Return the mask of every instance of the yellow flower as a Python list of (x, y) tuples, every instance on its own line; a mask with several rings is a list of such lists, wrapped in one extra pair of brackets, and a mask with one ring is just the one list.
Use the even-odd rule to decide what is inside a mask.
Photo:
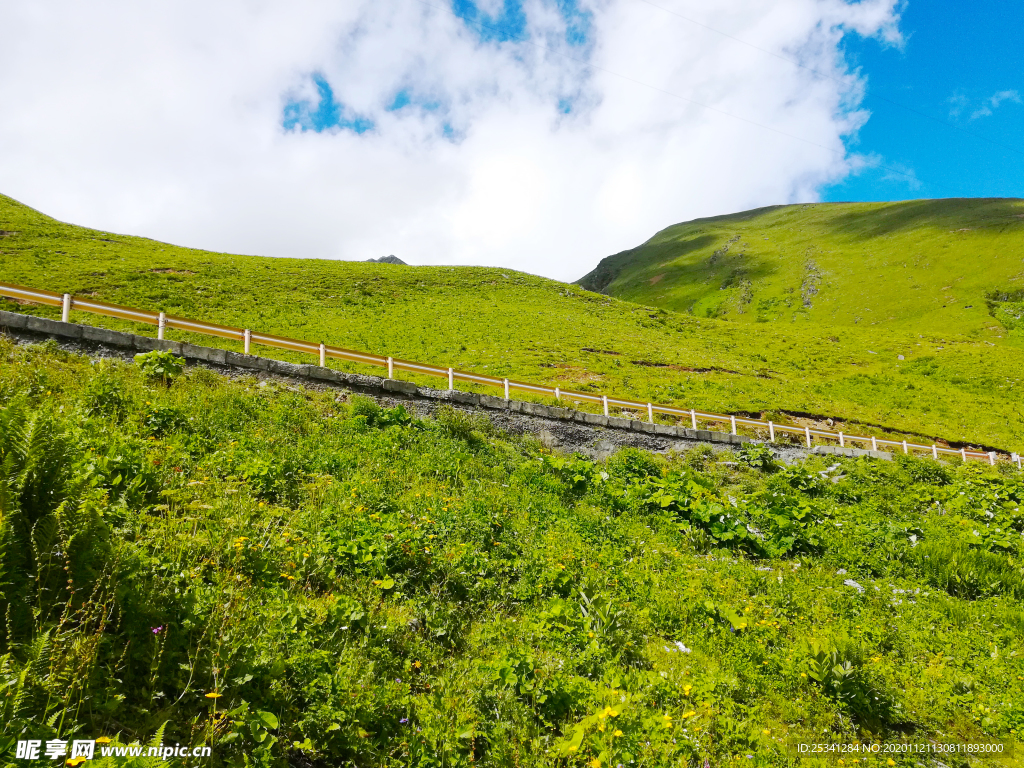
[(892, 766), (893, 766), (896, 764), (894, 760), (890, 758), (887, 761), (887, 765)]
[(620, 730), (615, 730), (613, 734), (614, 737), (619, 737), (623, 736), (623, 732)]
[(103, 736), (101, 736), (94, 741), (99, 744), (106, 744), (111, 743), (112, 740), (110, 738)]
[(210, 692), (206, 694), (205, 693), (205, 697), (211, 699), (215, 699), (219, 698), (223, 695), (217, 692)]
[(83, 756), (73, 758), (69, 759), (66, 762), (67, 765), (74, 767), (80, 765), (86, 761), (86, 758)]
[[(683, 714), (683, 719), (686, 719), (696, 715), (696, 713), (693, 709)], [(668, 718), (667, 714), (665, 717)]]
[(762, 735), (768, 735), (770, 734), (770, 730), (768, 729), (764, 729), (762, 733), (764, 734)]
[(592, 768), (601, 768), (602, 763), (600, 759), (596, 758), (591, 761), (587, 764)]
[(610, 706), (606, 706), (604, 710), (599, 713), (599, 718), (612, 717), (618, 717), (619, 711), (611, 708)]

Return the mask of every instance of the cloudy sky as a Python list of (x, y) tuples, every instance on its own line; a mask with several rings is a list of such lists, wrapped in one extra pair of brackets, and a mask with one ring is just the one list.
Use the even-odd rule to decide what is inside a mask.
[[(0, 191), (64, 221), (209, 249), (277, 256), (364, 259), (393, 253), (412, 264), (486, 264), (574, 280), (608, 254), (636, 245), (670, 223), (769, 204), (859, 196), (920, 197), (930, 191), (913, 159), (861, 141), (873, 117), (871, 76), (861, 60), (876, 56), (878, 68), (898, 68), (915, 43), (902, 18), (910, 6), (898, 0), (715, 0), (332, 0), (143, 3), (4, 0), (0, 13)], [(1020, 88), (1011, 79), (967, 90), (948, 84), (935, 109), (942, 119), (976, 132), (980, 123), (1020, 106)]]

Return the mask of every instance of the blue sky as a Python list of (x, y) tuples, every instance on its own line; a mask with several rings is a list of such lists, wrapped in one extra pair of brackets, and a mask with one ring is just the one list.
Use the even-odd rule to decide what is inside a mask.
[[(919, 186), (882, 168), (867, 170), (822, 192), (827, 200), (889, 200), (928, 197), (1024, 197), (1024, 63), (1024, 3), (1019, 0), (986, 0), (969, 4), (960, 0), (911, 0), (903, 10), (901, 28), (907, 41), (902, 51), (850, 35), (843, 44), (850, 61), (861, 68), (869, 81), (864, 105), (872, 116), (849, 147), (854, 151), (878, 155), (887, 167), (910, 172), (919, 179)], [(960, 131), (888, 103), (887, 99), (956, 126)], [(1012, 151), (966, 133), (970, 132), (1017, 150)]]

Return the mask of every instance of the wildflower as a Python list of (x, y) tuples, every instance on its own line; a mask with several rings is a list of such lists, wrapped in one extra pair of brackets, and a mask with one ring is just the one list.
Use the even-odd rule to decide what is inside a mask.
[(613, 732), (613, 736), (615, 737), (619, 737), (623, 736), (623, 732), (622, 731), (618, 729)]
[(72, 758), (67, 760), (65, 763), (73, 768), (85, 762), (87, 758), (83, 756)]
[(400, 724), (407, 724), (408, 722), (408, 718), (401, 718), (400, 720)]
[(602, 763), (600, 759), (595, 758), (587, 764), (592, 768), (601, 768)]
[(164, 628), (163, 625), (151, 628), (151, 630), (154, 635), (158, 635), (159, 634), (163, 631)]
[(110, 738), (103, 736), (101, 736), (94, 741), (99, 744), (106, 744), (111, 743), (112, 740)]
[(223, 695), (217, 692), (209, 692), (205, 694), (205, 697), (211, 699), (215, 699), (219, 698)]
[[(687, 712), (682, 716), (683, 719), (687, 719), (696, 715), (696, 712), (693, 710), (691, 710)], [(665, 715), (666, 718), (668, 718), (668, 715)]]
[(619, 715), (619, 711), (614, 709), (607, 705), (604, 710), (599, 713), (599, 718), (612, 717), (616, 717)]

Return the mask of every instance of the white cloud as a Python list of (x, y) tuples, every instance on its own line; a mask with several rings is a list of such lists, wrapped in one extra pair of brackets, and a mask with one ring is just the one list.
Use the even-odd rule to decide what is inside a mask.
[[(204, 248), (269, 255), (361, 259), (394, 253), (410, 263), (491, 264), (567, 279), (579, 278), (604, 256), (643, 241), (656, 230), (681, 220), (775, 203), (816, 199), (819, 186), (846, 176), (858, 161), (845, 155), (844, 142), (868, 117), (856, 109), (865, 83), (847, 70), (837, 44), (848, 29), (899, 45), (898, 0), (783, 0), (721, 0), (713, 4), (659, 0), (659, 4), (762, 48), (794, 56), (827, 78), (704, 30), (653, 6), (625, 0), (580, 0), (591, 15), (587, 45), (567, 45), (564, 22), (549, 0), (525, 0), (530, 41), (485, 43), (440, 0), (299, 0), (286, 4), (232, 0), (214, 4), (189, 0), (161, 6), (140, 3), (7, 0), (0, 9), (5, 41), (0, 53), (0, 190), (62, 220)], [(319, 99), (310, 74), (320, 72), (351, 114), (372, 118), (376, 127), (360, 136), (346, 129), (319, 133), (281, 128), (287, 99)], [(392, 113), (385, 109), (403, 89), (413, 95), (410, 105)]]
[(999, 107), (1003, 102), (1011, 102), (1021, 104), (1022, 100), (1018, 92), (1014, 90), (1004, 90), (996, 93), (984, 101), (984, 104), (972, 113), (970, 119), (973, 120), (983, 117), (992, 115), (995, 109)]

